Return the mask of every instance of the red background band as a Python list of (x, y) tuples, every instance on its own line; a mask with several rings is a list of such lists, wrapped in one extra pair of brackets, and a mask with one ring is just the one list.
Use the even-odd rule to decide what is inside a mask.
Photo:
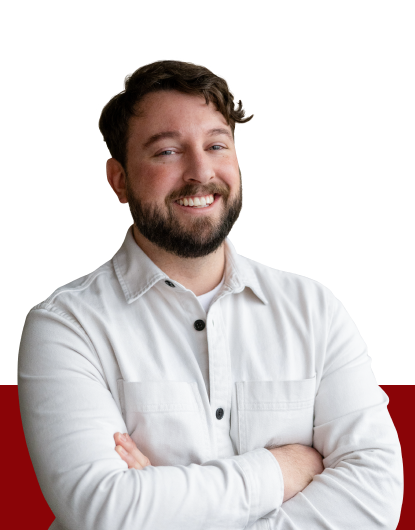
[[(2, 507), (0, 520), (4, 528), (9, 528), (39, 530), (47, 530), (55, 518), (43, 497), (34, 472), (26, 446), (21, 423), (18, 402), (17, 385), (2, 385), (0, 389), (0, 400), (3, 404), (2, 412), (4, 431), (0, 439), (2, 486), (1, 500)], [(410, 515), (410, 501), (414, 498), (415, 471), (414, 458), (409, 457), (415, 431), (410, 412), (415, 395), (415, 385), (382, 385), (383, 390), (388, 394), (390, 399), (389, 410), (399, 435), (402, 448), (406, 481), (403, 507), (400, 521), (398, 526), (398, 530), (412, 530), (414, 526), (413, 519)]]

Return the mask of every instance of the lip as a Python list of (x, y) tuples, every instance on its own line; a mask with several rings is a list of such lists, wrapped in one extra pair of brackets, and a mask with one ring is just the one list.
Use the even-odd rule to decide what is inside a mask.
[[(177, 199), (172, 203), (176, 206), (182, 210), (186, 211), (194, 215), (199, 215), (203, 212), (207, 212), (212, 210), (212, 208), (215, 208), (221, 197), (221, 195), (217, 194), (213, 194), (214, 196), (214, 201), (209, 205), (202, 208), (198, 208), (181, 205), (177, 202), (175, 201), (182, 199), (182, 198)], [(190, 197), (203, 197), (206, 195), (199, 195), (195, 194), (197, 195), (193, 195)]]

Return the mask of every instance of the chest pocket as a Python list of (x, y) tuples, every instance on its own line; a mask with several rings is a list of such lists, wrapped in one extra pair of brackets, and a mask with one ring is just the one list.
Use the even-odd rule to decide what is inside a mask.
[(191, 463), (201, 464), (208, 459), (208, 434), (202, 402), (196, 383), (167, 381), (153, 382), (127, 382), (119, 379), (118, 385), (123, 417), (130, 435), (142, 453), (148, 457), (153, 465), (187, 465)]
[(287, 444), (298, 443), (311, 446), (313, 435), (313, 423), (315, 388), (315, 378), (293, 381), (245, 381), (236, 383), (239, 454), (258, 448), (273, 445), (281, 446)]

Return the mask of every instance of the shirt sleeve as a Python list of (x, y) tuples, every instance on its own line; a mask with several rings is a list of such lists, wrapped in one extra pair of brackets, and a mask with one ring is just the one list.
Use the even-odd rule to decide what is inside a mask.
[(334, 299), (334, 309), (327, 339), (325, 356), (322, 365), (322, 375), (315, 401), (313, 446), (324, 456), (324, 472), (316, 476), (309, 486), (290, 500), (284, 503), (279, 511), (271, 515), (269, 521), (271, 530), (306, 530), (363, 529), (368, 530), (395, 529), (399, 520), (403, 494), (403, 475), (401, 451), (396, 431), (387, 409), (388, 398), (375, 381), (366, 347), (352, 320), (338, 300)]
[(109, 389), (102, 366), (91, 342), (79, 323), (56, 307), (43, 305), (32, 310), (28, 315), (23, 332), (19, 356), (19, 396), (22, 420), (29, 452), (42, 491), (60, 526), (68, 530), (130, 530), (241, 529), (251, 526), (257, 519), (277, 512), (282, 503), (283, 493), (283, 479), (278, 463), (268, 450), (262, 448), (236, 457), (213, 460), (202, 465), (146, 467), (142, 470), (129, 470), (114, 449), (113, 433), (127, 431), (122, 415)]

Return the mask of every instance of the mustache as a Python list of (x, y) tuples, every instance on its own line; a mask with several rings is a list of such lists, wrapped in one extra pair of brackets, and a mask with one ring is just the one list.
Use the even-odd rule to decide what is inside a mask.
[(221, 186), (216, 185), (218, 184), (210, 184), (202, 188), (201, 186), (196, 186), (192, 184), (186, 184), (182, 189), (171, 193), (169, 197), (167, 197), (167, 202), (175, 201), (184, 197), (190, 197), (193, 195), (213, 195), (216, 193), (220, 195), (226, 200), (229, 195), (229, 187)]

